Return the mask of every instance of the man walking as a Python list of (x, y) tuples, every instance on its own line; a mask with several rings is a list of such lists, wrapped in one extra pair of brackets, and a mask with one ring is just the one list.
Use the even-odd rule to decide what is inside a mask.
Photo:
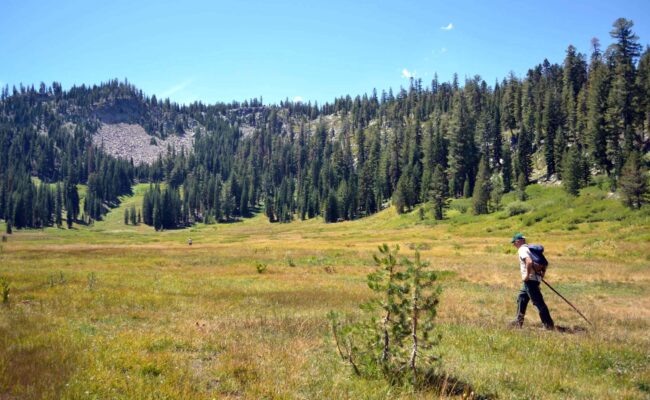
[(554, 329), (554, 323), (540, 290), (540, 285), (542, 277), (536, 273), (533, 267), (533, 260), (525, 238), (520, 232), (513, 236), (511, 242), (517, 249), (522, 279), (522, 286), (519, 292), (517, 300), (517, 317), (510, 325), (517, 327), (522, 327), (527, 307), (530, 299), (538, 310), (542, 322), (546, 329), (550, 330)]

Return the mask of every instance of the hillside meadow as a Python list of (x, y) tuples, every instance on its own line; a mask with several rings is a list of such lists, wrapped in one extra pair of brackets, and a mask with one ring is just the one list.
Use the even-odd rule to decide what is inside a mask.
[[(199, 225), (187, 229), (158, 232), (147, 226), (123, 225), (124, 208), (140, 203), (147, 185), (140, 185), (101, 221), (71, 229), (16, 230), (0, 249), (0, 276), (10, 283), (9, 303), (0, 306), (0, 399), (213, 399), (317, 399), (450, 398), (461, 397), (515, 399), (648, 399), (650, 393), (650, 210), (629, 211), (597, 185), (587, 188), (575, 199), (556, 187), (528, 186), (529, 200), (518, 207), (520, 214), (509, 216), (515, 194), (505, 196), (503, 210), (481, 217), (471, 215), (471, 200), (463, 199), (453, 202), (444, 221), (434, 221), (426, 210), (397, 215), (393, 208), (356, 221), (326, 224), (320, 219), (273, 225), (262, 215), (229, 224)], [(417, 249), (438, 273), (442, 291), (437, 328), (441, 336), (438, 368), (442, 381), (429, 391), (414, 393), (376, 381), (357, 378), (336, 352), (326, 314), (332, 310), (353, 315), (359, 313), (359, 304), (371, 298), (365, 277), (373, 268), (372, 256), (381, 243), (400, 244), (402, 255), (412, 256)], [(544, 244), (551, 266), (546, 279), (580, 309), (594, 324), (593, 329), (547, 287), (542, 289), (556, 324), (566, 329), (564, 333), (543, 331), (535, 309), (531, 305), (522, 331), (506, 326), (514, 316), (520, 280), (515, 250), (508, 241), (516, 231), (524, 232), (531, 242)]]

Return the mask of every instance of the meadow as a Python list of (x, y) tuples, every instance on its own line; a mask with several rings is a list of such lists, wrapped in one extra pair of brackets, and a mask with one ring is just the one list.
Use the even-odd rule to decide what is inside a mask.
[[(556, 187), (529, 186), (529, 198), (512, 217), (514, 194), (505, 196), (503, 210), (484, 216), (471, 216), (469, 199), (455, 200), (443, 221), (435, 221), (427, 211), (397, 215), (392, 208), (359, 220), (326, 225), (321, 219), (271, 225), (263, 215), (228, 224), (198, 225), (187, 229), (158, 232), (144, 225), (123, 225), (123, 209), (141, 201), (146, 185), (139, 185), (102, 221), (75, 228), (14, 231), (0, 249), (0, 276), (10, 283), (9, 304), (0, 305), (0, 399), (210, 399), (214, 398), (317, 399), (450, 398), (459, 397), (517, 399), (650, 399), (650, 208), (630, 212), (599, 186), (590, 186), (575, 199)], [(336, 353), (326, 314), (332, 310), (353, 315), (359, 313), (359, 304), (371, 298), (365, 277), (373, 268), (372, 256), (381, 243), (400, 244), (402, 255), (412, 256), (417, 249), (438, 273), (442, 292), (436, 327), (441, 335), (438, 371), (449, 379), (429, 391), (413, 393), (378, 380), (358, 379)], [(577, 306), (595, 324), (593, 328), (547, 288), (542, 289), (556, 323), (566, 329), (566, 333), (544, 331), (532, 304), (522, 330), (507, 327), (516, 310), (515, 300), (520, 280), (515, 250), (509, 242), (514, 232), (522, 231), (533, 243), (543, 243), (551, 265), (546, 279)]]

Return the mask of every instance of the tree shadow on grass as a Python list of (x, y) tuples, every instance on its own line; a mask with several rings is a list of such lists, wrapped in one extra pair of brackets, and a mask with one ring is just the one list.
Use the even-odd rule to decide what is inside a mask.
[(565, 334), (577, 334), (584, 333), (588, 332), (588, 329), (584, 327), (580, 326), (575, 326), (571, 327), (569, 326), (562, 326), (556, 325), (555, 327), (555, 331)]
[(423, 376), (423, 384), (427, 387), (435, 391), (442, 397), (453, 396), (461, 396), (465, 399), (478, 400), (490, 400), (498, 398), (493, 394), (477, 393), (475, 389), (470, 384), (448, 374), (444, 373), (438, 373), (431, 371)]
[[(565, 334), (581, 334), (589, 332), (588, 328), (581, 326), (569, 326), (555, 325), (554, 329), (550, 330), (551, 331), (560, 333)], [(512, 329), (528, 329), (540, 331), (550, 331), (541, 324), (536, 324), (538, 325), (533, 325), (528, 328), (516, 327), (509, 327)]]

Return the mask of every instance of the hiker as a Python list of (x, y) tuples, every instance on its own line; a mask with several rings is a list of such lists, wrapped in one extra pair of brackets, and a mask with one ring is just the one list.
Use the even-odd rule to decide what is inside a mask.
[(533, 260), (525, 238), (520, 232), (513, 236), (511, 242), (517, 249), (522, 279), (522, 286), (519, 292), (517, 300), (517, 315), (515, 320), (511, 322), (511, 326), (522, 327), (527, 307), (530, 299), (539, 311), (540, 318), (545, 328), (550, 330), (554, 329), (554, 323), (540, 290), (540, 284), (542, 280), (542, 276), (535, 272), (533, 268)]
[(192, 244), (192, 239), (190, 238), (188, 238), (188, 245), (191, 246)]

